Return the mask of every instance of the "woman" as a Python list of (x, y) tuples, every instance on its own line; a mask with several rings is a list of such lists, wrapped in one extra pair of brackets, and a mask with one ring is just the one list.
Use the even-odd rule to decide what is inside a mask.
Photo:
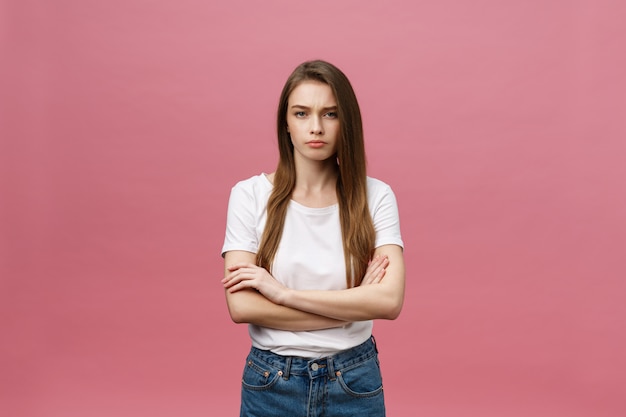
[(405, 273), (396, 199), (388, 185), (367, 176), (360, 109), (350, 82), (338, 68), (324, 61), (309, 61), (298, 66), (288, 79), (281, 94), (277, 117), (279, 160), (275, 173), (258, 175), (237, 184), (232, 190), (229, 203), (226, 236), (222, 254), (225, 258), (225, 277), (222, 281), (231, 318), (237, 323), (248, 323), (252, 346), (243, 373), (241, 416), (385, 416), (385, 408), (377, 352), (372, 334), (372, 319), (396, 319), (403, 304)]

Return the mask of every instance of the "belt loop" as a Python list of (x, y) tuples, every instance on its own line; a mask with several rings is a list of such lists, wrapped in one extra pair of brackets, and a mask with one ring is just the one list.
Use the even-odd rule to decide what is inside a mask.
[(327, 360), (327, 370), (331, 381), (334, 381), (336, 378), (334, 367), (334, 362), (332, 357), (328, 357)]
[(289, 356), (286, 358), (285, 367), (283, 378), (284, 380), (288, 380), (289, 378), (291, 365), (292, 361), (292, 357), (290, 356)]
[(373, 343), (374, 348), (377, 354), (378, 352), (378, 351), (375, 339), (373, 335), (372, 334), (371, 339)]

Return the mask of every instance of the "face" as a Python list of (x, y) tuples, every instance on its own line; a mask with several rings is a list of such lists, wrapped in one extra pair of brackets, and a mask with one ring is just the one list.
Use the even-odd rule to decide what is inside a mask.
[(316, 81), (303, 81), (291, 93), (288, 99), (287, 116), (287, 125), (294, 148), (294, 154), (295, 160), (325, 161), (335, 156), (340, 127), (337, 112), (337, 104), (331, 88), (326, 84)]

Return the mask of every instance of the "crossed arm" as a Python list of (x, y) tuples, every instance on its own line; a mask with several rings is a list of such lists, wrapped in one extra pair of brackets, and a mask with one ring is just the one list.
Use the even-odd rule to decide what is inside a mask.
[(271, 328), (296, 331), (303, 330), (314, 330), (339, 327), (351, 322), (375, 319), (395, 319), (399, 314), (404, 300), (405, 272), (402, 248), (396, 245), (385, 245), (376, 249), (373, 259), (360, 286), (343, 290), (296, 290), (285, 287), (271, 276), (268, 271), (255, 265), (255, 254), (243, 251), (233, 251), (225, 253), (225, 277), (222, 282), (226, 290), (226, 298), (231, 318), (238, 323), (249, 323)]

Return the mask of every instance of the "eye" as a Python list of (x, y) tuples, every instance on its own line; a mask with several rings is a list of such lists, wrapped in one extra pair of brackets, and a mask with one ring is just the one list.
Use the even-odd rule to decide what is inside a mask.
[(334, 119), (338, 117), (337, 112), (329, 112), (324, 115), (328, 118)]
[(298, 111), (294, 113), (295, 116), (299, 118), (305, 117), (306, 115), (307, 114), (303, 111)]

